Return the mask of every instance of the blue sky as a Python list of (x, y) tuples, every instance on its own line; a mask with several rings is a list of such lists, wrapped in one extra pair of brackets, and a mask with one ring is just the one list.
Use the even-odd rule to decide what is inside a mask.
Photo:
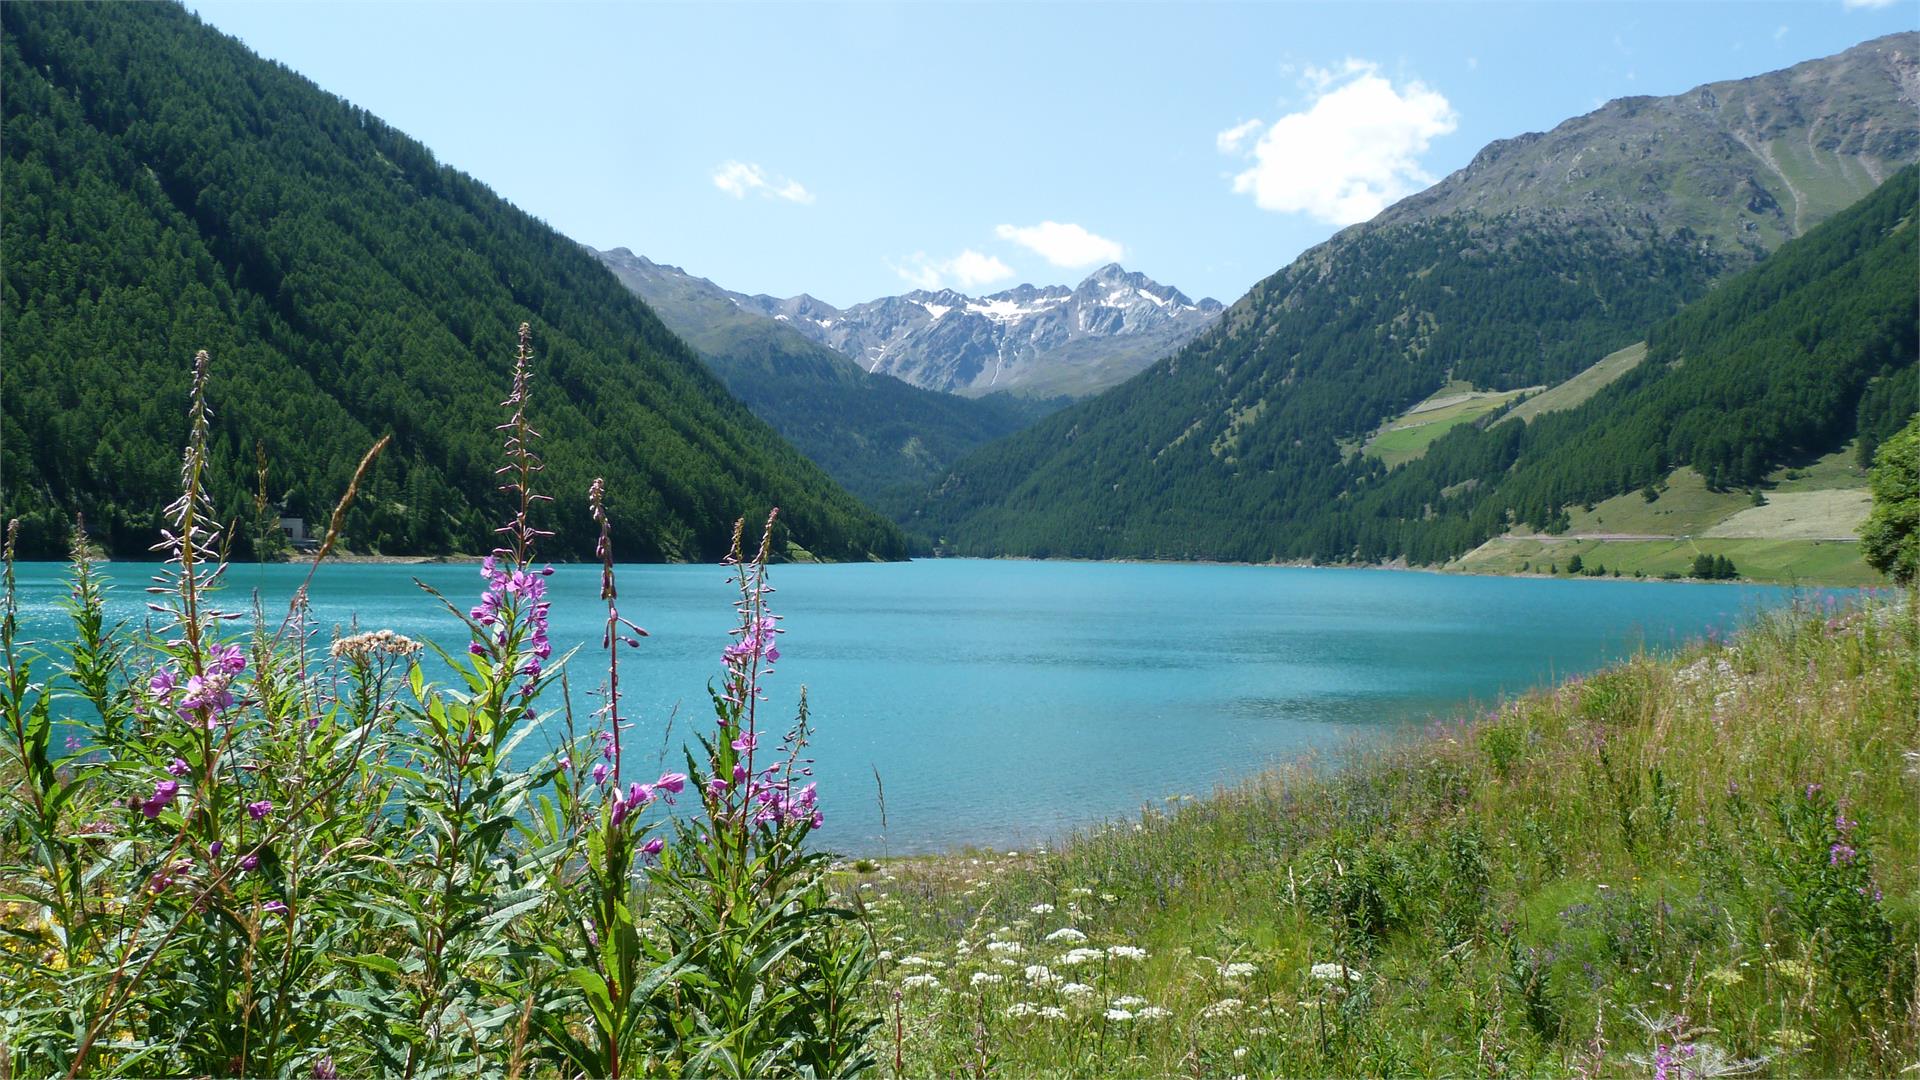
[(1487, 141), (1551, 127), (1617, 96), (1673, 93), (1830, 54), (1872, 37), (1916, 27), (1912, 3), (1863, 0), (1811, 3), (725, 4), (188, 2), (207, 21), (423, 141), (435, 154), (576, 239), (601, 248), (624, 246), (742, 291), (813, 295), (841, 306), (923, 285), (989, 292), (1022, 282), (1071, 283), (1112, 258), (1164, 282), (1227, 302), (1339, 228), (1465, 164)]

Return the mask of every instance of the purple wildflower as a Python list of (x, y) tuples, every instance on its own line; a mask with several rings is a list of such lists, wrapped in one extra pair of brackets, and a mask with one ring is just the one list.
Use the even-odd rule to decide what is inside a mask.
[(242, 871), (252, 871), (258, 868), (259, 860), (259, 856), (256, 854), (248, 854), (241, 859), (239, 864)]
[(687, 780), (683, 773), (671, 772), (662, 775), (657, 782), (656, 786), (676, 795), (683, 791)]
[(166, 771), (174, 777), (184, 777), (190, 774), (191, 769), (187, 762), (183, 759), (176, 757), (166, 766)]
[(651, 856), (656, 856), (663, 850), (665, 845), (663, 839), (658, 837), (654, 837), (645, 842), (640, 849), (644, 855)]
[(156, 782), (153, 794), (139, 806), (143, 815), (150, 820), (157, 818), (162, 810), (172, 803), (177, 797), (180, 786), (177, 780), (168, 779)]
[(246, 809), (252, 819), (258, 821), (267, 817), (273, 811), (273, 803), (269, 800), (260, 800), (246, 804)]

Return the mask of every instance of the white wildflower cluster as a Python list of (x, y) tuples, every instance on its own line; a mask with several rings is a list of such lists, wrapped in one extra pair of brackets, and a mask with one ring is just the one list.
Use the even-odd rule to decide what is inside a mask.
[(1115, 959), (1133, 961), (1140, 961), (1146, 959), (1148, 954), (1144, 948), (1126, 945), (1113, 945), (1108, 947), (1106, 951), (1109, 956)]
[(938, 989), (941, 984), (936, 976), (929, 974), (916, 974), (905, 977), (901, 983), (902, 988), (907, 990), (928, 989)]
[(1324, 982), (1335, 982), (1344, 981), (1352, 969), (1339, 963), (1325, 962), (1313, 964), (1310, 970), (1312, 978)]
[(987, 952), (1003, 956), (1018, 956), (1024, 953), (1024, 946), (1018, 942), (1012, 941), (996, 941), (989, 942), (986, 946)]
[(1037, 986), (1049, 986), (1058, 984), (1062, 979), (1046, 965), (1028, 965), (1024, 970), (1023, 974), (1027, 981)]
[(940, 966), (937, 962), (918, 955), (908, 955), (898, 962), (901, 967), (931, 967)]
[(1046, 935), (1045, 940), (1049, 942), (1082, 942), (1087, 940), (1087, 935), (1078, 929), (1070, 927), (1064, 927)]
[(1032, 914), (1040, 915), (1051, 914), (1056, 910), (1054, 904), (1042, 902), (1035, 904), (1029, 909)]
[(381, 656), (400, 657), (412, 656), (423, 648), (420, 643), (388, 629), (376, 631), (340, 638), (333, 643), (329, 651), (332, 657), (362, 661)]
[(1064, 966), (1072, 967), (1101, 961), (1105, 955), (1101, 949), (1081, 947), (1072, 949), (1060, 958), (1059, 963)]
[(999, 985), (1005, 981), (1004, 976), (998, 974), (986, 972), (975, 972), (970, 976), (969, 984), (974, 987)]
[(1247, 962), (1232, 962), (1222, 965), (1219, 969), (1222, 976), (1229, 979), (1241, 979), (1250, 977), (1256, 973), (1258, 966)]
[(1171, 1011), (1163, 1007), (1150, 1005), (1139, 1009), (1135, 1014), (1136, 1019), (1144, 1021), (1155, 1021), (1169, 1019), (1172, 1015)]
[(1228, 997), (1212, 1003), (1201, 1010), (1201, 1017), (1208, 1019), (1216, 1019), (1230, 1017), (1238, 1013), (1244, 1007), (1244, 1002), (1240, 998)]
[(1094, 995), (1095, 989), (1090, 985), (1077, 982), (1069, 982), (1059, 987), (1059, 993), (1063, 996), (1076, 999), (1084, 999)]

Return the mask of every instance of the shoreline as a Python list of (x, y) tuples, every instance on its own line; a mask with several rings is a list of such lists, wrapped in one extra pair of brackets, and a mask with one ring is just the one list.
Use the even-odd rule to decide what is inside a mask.
[[(1400, 560), (1375, 563), (1319, 563), (1308, 560), (1243, 561), (1214, 559), (1045, 557), (1014, 555), (930, 555), (886, 562), (878, 565), (964, 561), (1108, 565), (1237, 567), (1281, 569), (1389, 571), (1456, 577), (1500, 578), (1517, 580), (1614, 582), (1640, 584), (1739, 586), (1765, 586), (1783, 588), (1870, 590), (1890, 587), (1887, 581), (1864, 583), (1812, 579), (1777, 581), (1746, 577), (1716, 580), (1688, 577), (1668, 578), (1648, 576), (1561, 574), (1451, 568), (1445, 565), (1410, 564)], [(465, 554), (424, 555), (332, 554), (326, 560), (333, 564), (359, 566), (479, 565), (484, 557)], [(797, 560), (773, 565), (785, 567), (877, 565), (870, 561)], [(97, 565), (160, 565), (164, 560), (97, 556), (89, 561)], [(228, 566), (309, 565), (305, 560), (289, 559), (272, 563), (234, 562)], [(701, 565), (688, 561), (618, 563), (635, 566)], [(67, 560), (22, 560), (21, 565), (67, 565)], [(552, 566), (590, 566), (587, 562), (561, 561)]]

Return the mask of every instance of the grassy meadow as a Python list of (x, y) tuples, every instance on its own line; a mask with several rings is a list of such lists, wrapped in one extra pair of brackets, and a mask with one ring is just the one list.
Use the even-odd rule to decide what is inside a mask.
[(1883, 603), (1860, 612), (1808, 605), (1765, 621), (1728, 643), (1704, 642), (1671, 659), (1643, 658), (1323, 770), (1310, 762), (1201, 799), (1175, 802), (1079, 835), (1053, 851), (991, 852), (857, 865), (845, 883), (882, 949), (874, 999), (883, 1012), (881, 1066), (902, 1075), (1270, 1076), (1423, 1074), (1890, 1075), (1912, 1070), (1920, 1053), (1920, 1006), (1913, 984), (1920, 931), (1919, 731), (1914, 606)]
[(1871, 586), (1886, 584), (1883, 576), (1864, 562), (1858, 541), (1700, 537), (1644, 540), (1604, 540), (1548, 537), (1538, 538), (1497, 537), (1449, 564), (1448, 569), (1471, 573), (1514, 574), (1565, 573), (1572, 557), (1579, 556), (1587, 569), (1604, 566), (1609, 574), (1616, 570), (1626, 577), (1690, 576), (1697, 555), (1724, 555), (1733, 561), (1742, 580), (1788, 585)]
[(1516, 398), (1538, 391), (1539, 387), (1507, 391), (1477, 391), (1468, 383), (1455, 381), (1384, 425), (1364, 444), (1364, 453), (1379, 459), (1390, 468), (1423, 457), (1434, 440), (1460, 424), (1473, 422), (1493, 412)]
[(1639, 342), (1611, 353), (1573, 377), (1516, 405), (1505, 418), (1527, 421), (1543, 413), (1571, 409), (1585, 402), (1601, 389), (1629, 371), (1645, 359), (1647, 347), (1645, 342)]

